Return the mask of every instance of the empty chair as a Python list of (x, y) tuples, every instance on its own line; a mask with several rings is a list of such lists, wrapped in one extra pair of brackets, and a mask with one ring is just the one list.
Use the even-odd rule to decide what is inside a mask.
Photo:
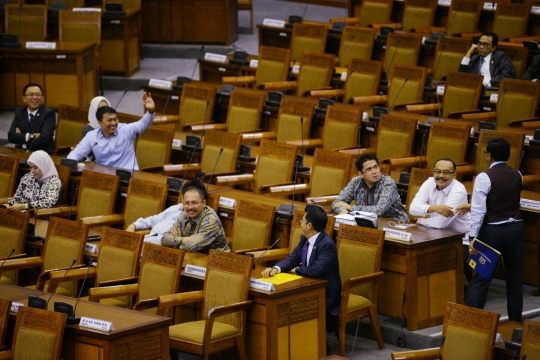
[(352, 26), (345, 26), (343, 30), (341, 38), (337, 66), (344, 67), (348, 66), (351, 59), (357, 59), (370, 60), (372, 55), (373, 46), (375, 37), (375, 30), (371, 29)]
[(532, 4), (524, 4), (505, 2), (497, 3), (497, 7), (495, 11), (493, 26), (491, 31), (498, 35), (500, 39), (504, 39), (514, 37), (526, 36), (530, 13)]
[(47, 8), (43, 5), (24, 5), (6, 4), (5, 9), (5, 13), (6, 21), (5, 26), (6, 33), (15, 34), (18, 36), (18, 40), (22, 43), (29, 41), (44, 41), (47, 35)]
[(319, 25), (315, 24), (294, 23), (291, 39), (291, 57), (296, 60), (300, 59), (304, 51), (319, 53), (324, 53), (326, 45), (328, 29), (328, 26), (323, 24)]
[[(8, 256), (13, 259), (23, 255), (26, 235), (30, 213), (28, 212), (21, 212), (0, 208), (0, 237), (3, 241), (0, 241), (0, 264)], [(18, 271), (4, 271), (0, 273), (0, 283), (14, 284), (18, 284)], [(0, 335), (0, 342), (2, 341), (2, 337)], [(13, 254), (10, 253), (14, 250)]]
[(19, 166), (19, 159), (7, 156), (0, 156), (0, 198), (5, 198), (13, 196), (15, 192), (17, 183), (17, 174)]

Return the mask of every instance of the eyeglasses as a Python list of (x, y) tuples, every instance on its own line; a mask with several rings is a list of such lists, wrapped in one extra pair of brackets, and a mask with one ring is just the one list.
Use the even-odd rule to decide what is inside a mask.
[(188, 207), (193, 206), (195, 207), (202, 203), (202, 201), (195, 201), (193, 202), (185, 202), (183, 203), (184, 207)]
[(483, 42), (478, 42), (478, 47), (487, 47), (491, 46), (491, 43)]
[(362, 171), (360, 172), (366, 173), (370, 173), (375, 172), (380, 169), (380, 166), (378, 165), (376, 165), (370, 168), (368, 168), (364, 171)]
[(445, 176), (447, 176), (455, 173), (455, 171), (446, 171), (448, 170), (443, 171), (438, 169), (435, 169), (433, 170), (434, 174), (438, 175), (443, 174)]
[(44, 95), (37, 93), (29, 93), (24, 95), (27, 97), (41, 97)]

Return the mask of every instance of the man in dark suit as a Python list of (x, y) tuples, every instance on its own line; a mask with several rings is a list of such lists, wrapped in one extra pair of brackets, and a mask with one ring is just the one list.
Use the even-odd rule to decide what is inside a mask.
[(492, 32), (484, 32), (481, 36), (477, 45), (473, 44), (463, 59), (458, 69), (459, 72), (483, 75), (484, 79), (483, 82), (484, 86), (498, 86), (502, 78), (514, 78), (514, 71), (510, 57), (506, 53), (496, 50), (498, 43), (498, 35)]
[(521, 79), (524, 80), (529, 80), (535, 82), (540, 78), (540, 55), (535, 55), (532, 59), (530, 64), (525, 71)]
[(16, 109), (14, 118), (8, 133), (8, 139), (10, 143), (19, 144), (25, 149), (33, 151), (39, 150), (43, 150), (50, 154), (54, 152), (53, 136), (56, 126), (56, 118), (53, 110), (44, 106), (44, 93), (41, 85), (30, 83), (23, 88), (23, 100), (28, 106)]
[(306, 212), (301, 222), (302, 234), (299, 244), (288, 257), (271, 268), (265, 269), (262, 273), (263, 277), (273, 276), (280, 272), (288, 272), (293, 269), (297, 275), (327, 280), (328, 282), (326, 289), (326, 306), (327, 328), (332, 331), (336, 331), (337, 317), (340, 311), (341, 293), (342, 288), (338, 261), (337, 250), (334, 240), (324, 231), (328, 220), (327, 215), (323, 208), (317, 205), (307, 205), (305, 210)]

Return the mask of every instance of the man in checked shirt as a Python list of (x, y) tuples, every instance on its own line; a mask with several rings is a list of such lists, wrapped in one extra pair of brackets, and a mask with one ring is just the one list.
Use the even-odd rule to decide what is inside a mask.
[(182, 186), (183, 204), (184, 210), (170, 230), (164, 233), (161, 243), (163, 246), (175, 248), (185, 251), (207, 253), (212, 249), (230, 252), (223, 227), (215, 211), (206, 205), (206, 198), (207, 192), (203, 183), (198, 180), (191, 180)]

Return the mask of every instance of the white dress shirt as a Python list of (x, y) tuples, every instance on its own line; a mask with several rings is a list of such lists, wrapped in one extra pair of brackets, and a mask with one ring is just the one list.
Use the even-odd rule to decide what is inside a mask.
[(170, 230), (173, 225), (179, 217), (183, 210), (183, 204), (179, 204), (170, 207), (156, 215), (145, 218), (140, 218), (133, 223), (136, 230), (147, 229), (151, 229), (150, 234), (146, 235), (143, 242), (147, 242), (161, 245), (161, 239), (164, 233)]
[[(482, 61), (480, 70), (480, 74), (484, 76), (483, 83), (484, 86), (490, 86), (491, 77), (490, 68), (490, 64), (492, 52), (479, 61)], [(470, 58), (464, 57), (462, 60), (461, 64), (464, 65), (469, 65), (471, 60)]]

